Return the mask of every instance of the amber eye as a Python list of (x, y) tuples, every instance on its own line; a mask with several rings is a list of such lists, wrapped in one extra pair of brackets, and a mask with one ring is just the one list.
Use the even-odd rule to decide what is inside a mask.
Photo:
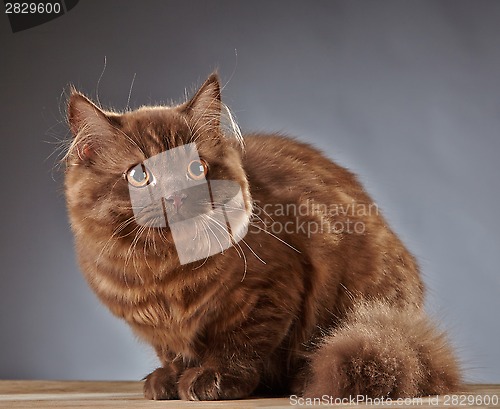
[(151, 172), (146, 166), (142, 164), (138, 164), (127, 171), (126, 175), (126, 179), (130, 185), (140, 188), (148, 185), (152, 183), (154, 178)]
[(201, 160), (192, 160), (189, 164), (187, 170), (187, 174), (190, 179), (195, 180), (200, 180), (204, 178), (208, 171), (208, 166), (206, 162), (204, 160), (200, 159)]

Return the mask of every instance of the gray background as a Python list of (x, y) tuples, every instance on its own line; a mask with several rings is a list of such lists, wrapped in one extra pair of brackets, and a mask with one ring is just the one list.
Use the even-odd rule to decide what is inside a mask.
[(500, 383), (500, 276), (499, 193), (500, 113), (500, 1), (434, 1), (206, 1), (140, 1), (124, 3), (119, 1), (83, 1), (66, 15), (33, 29), (12, 34), (5, 15), (0, 17), (1, 60), (0, 91), (1, 197), (0, 378), (115, 379), (140, 379), (157, 365), (154, 353), (135, 339), (125, 324), (111, 316), (87, 287), (76, 266), (61, 187), (61, 172), (56, 169), (56, 138), (68, 138), (63, 116), (65, 96), (61, 94), (71, 82), (94, 98), (106, 56), (107, 66), (100, 82), (99, 94), (102, 105), (124, 109), (133, 77), (136, 73), (130, 106), (181, 99), (185, 89), (192, 90), (217, 66), (225, 84), (223, 98), (232, 108), (243, 130), (274, 130), (296, 135), (324, 150), (332, 158), (357, 172), (392, 224), (420, 260), (429, 289), (427, 307), (449, 330), (467, 370), (467, 381)]

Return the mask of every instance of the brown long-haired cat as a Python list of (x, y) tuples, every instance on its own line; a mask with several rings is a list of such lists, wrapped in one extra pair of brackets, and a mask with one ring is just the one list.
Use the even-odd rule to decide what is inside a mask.
[(73, 139), (66, 156), (65, 193), (80, 266), (87, 280), (102, 302), (117, 316), (127, 321), (134, 333), (154, 347), (162, 365), (146, 377), (144, 392), (149, 399), (215, 400), (244, 398), (253, 393), (291, 393), (308, 397), (361, 395), (392, 398), (445, 393), (459, 388), (461, 376), (457, 361), (443, 334), (427, 318), (422, 308), (424, 288), (416, 261), (387, 224), (354, 175), (308, 145), (279, 135), (241, 134), (221, 100), (218, 77), (212, 74), (191, 99), (176, 106), (148, 106), (124, 113), (104, 111), (74, 89), (69, 100), (68, 117)]

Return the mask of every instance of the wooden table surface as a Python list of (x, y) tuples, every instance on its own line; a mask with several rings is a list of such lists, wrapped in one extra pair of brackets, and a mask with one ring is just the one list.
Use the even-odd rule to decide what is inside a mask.
[[(306, 407), (324, 408), (333, 407), (339, 408), (347, 406), (363, 408), (379, 406), (392, 407), (447, 408), (470, 408), (479, 407), (500, 408), (500, 385), (468, 385), (464, 392), (455, 396), (426, 397), (411, 404), (393, 402), (392, 406), (373, 403), (369, 404), (330, 405), (323, 403), (318, 403), (312, 406), (293, 402), (288, 398), (269, 399), (269, 398), (232, 401), (203, 402), (167, 401), (148, 401), (142, 397), (142, 382), (105, 382), (83, 381), (18, 381), (0, 380), (0, 408), (118, 408), (122, 409), (131, 408), (189, 408), (193, 409), (204, 408), (277, 408)], [(484, 404), (488, 399), (490, 404)]]

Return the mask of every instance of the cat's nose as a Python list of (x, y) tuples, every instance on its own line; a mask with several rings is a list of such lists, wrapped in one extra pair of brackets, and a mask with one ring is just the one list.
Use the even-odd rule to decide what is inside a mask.
[(178, 193), (176, 192), (166, 197), (166, 200), (174, 206), (177, 212), (182, 205), (185, 198), (186, 200), (187, 195), (183, 193)]

